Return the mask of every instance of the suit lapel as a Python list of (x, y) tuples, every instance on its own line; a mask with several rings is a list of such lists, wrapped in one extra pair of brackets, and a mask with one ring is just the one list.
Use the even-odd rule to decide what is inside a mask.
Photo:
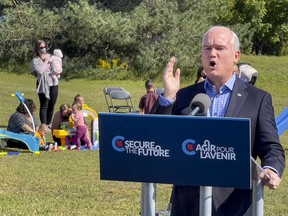
[(236, 78), (233, 89), (228, 108), (226, 112), (225, 117), (234, 117), (238, 116), (238, 114), (241, 108), (242, 107), (247, 96), (247, 91), (244, 90), (248, 87), (247, 86), (246, 83), (242, 82), (239, 78)]

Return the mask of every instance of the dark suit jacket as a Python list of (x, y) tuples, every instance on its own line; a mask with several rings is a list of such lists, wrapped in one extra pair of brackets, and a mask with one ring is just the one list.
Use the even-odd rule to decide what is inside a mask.
[[(280, 143), (277, 131), (271, 97), (269, 93), (255, 87), (237, 78), (234, 85), (233, 90), (225, 117), (243, 117), (251, 119), (251, 145), (252, 155), (255, 159), (257, 155), (261, 160), (261, 166), (270, 166), (276, 169), (279, 173), (281, 177), (285, 166), (285, 156), (283, 148)], [(252, 190), (217, 188), (213, 188), (213, 215), (222, 216), (233, 216), (252, 215), (252, 210), (251, 206), (252, 198)], [(172, 215), (177, 216), (198, 216), (199, 206), (198, 197), (199, 199), (199, 187), (175, 186), (174, 188), (172, 206)], [(176, 100), (174, 104), (168, 107), (156, 106), (153, 108), (154, 113), (165, 114), (181, 115), (186, 107), (188, 107), (194, 96), (199, 93), (205, 93), (204, 86), (204, 82), (202, 82), (179, 90), (176, 96)]]

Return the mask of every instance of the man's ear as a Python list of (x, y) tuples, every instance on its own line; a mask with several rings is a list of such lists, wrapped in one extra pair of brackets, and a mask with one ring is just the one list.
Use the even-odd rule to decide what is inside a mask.
[(238, 52), (237, 50), (234, 54), (234, 63), (237, 64), (240, 60), (241, 53), (239, 49)]

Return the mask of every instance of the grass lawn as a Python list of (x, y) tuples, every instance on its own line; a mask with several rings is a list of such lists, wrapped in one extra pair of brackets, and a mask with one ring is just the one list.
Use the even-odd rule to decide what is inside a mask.
[[(136, 183), (109, 181), (100, 181), (99, 158), (99, 151), (65, 151), (61, 152), (43, 152), (39, 155), (22, 151), (18, 156), (6, 156), (0, 157), (0, 215), (94, 215), (105, 216), (109, 215), (132, 216), (139, 215), (140, 207), (141, 183)], [(141, 96), (145, 93), (144, 81), (105, 81), (80, 79), (69, 81), (61, 80), (59, 88), (59, 96), (56, 109), (63, 103), (71, 104), (75, 95), (80, 94), (85, 97), (85, 102), (92, 108), (99, 112), (108, 112), (102, 89), (107, 86), (122, 86), (132, 94), (134, 104), (137, 108)], [(288, 79), (288, 57), (263, 57), (243, 56), (243, 60), (248, 61), (259, 70), (259, 79), (255, 85), (272, 93), (276, 117), (287, 105)], [(0, 72), (1, 79), (0, 84), (1, 109), (0, 124), (2, 128), (6, 127), (9, 117), (15, 110), (19, 103), (17, 98), (9, 96), (16, 91), (24, 92), (24, 97), (33, 99), (38, 106), (39, 103), (35, 87), (35, 78), (28, 74), (19, 75)], [(284, 172), (282, 184), (278, 190), (274, 191), (265, 188), (265, 216), (286, 215), (288, 211), (287, 198), (288, 187), (287, 178), (287, 172)], [(170, 195), (171, 185), (157, 184), (157, 209), (163, 209), (167, 205)], [(287, 132), (280, 137), (287, 154), (288, 144), (287, 140), (288, 136)], [(184, 81), (183, 86), (193, 83), (194, 79)], [(161, 87), (159, 80), (156, 84)]]

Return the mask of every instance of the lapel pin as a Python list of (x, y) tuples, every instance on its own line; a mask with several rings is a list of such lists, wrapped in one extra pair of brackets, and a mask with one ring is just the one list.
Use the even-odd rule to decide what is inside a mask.
[(239, 93), (236, 95), (240, 97), (243, 96)]

